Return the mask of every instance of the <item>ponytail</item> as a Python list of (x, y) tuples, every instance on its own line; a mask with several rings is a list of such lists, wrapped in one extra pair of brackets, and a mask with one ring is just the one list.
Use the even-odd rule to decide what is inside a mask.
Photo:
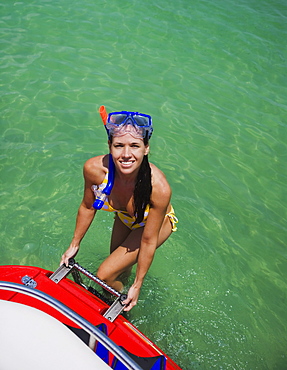
[(148, 159), (148, 155), (145, 155), (144, 157), (137, 176), (134, 192), (134, 204), (136, 220), (135, 220), (134, 224), (141, 223), (144, 218), (144, 213), (147, 205), (150, 204), (150, 198), (152, 190), (151, 175), (151, 170), (150, 165)]

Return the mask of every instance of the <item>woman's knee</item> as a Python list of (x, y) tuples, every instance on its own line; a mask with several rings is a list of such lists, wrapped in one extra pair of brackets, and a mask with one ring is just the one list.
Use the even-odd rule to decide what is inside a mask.
[(97, 277), (115, 289), (120, 292), (121, 291), (123, 290), (123, 283), (119, 277), (122, 274), (120, 273), (111, 271), (104, 266), (101, 265), (98, 270), (97, 273)]
[(98, 269), (96, 276), (101, 280), (106, 281), (104, 282), (109, 283), (115, 280), (117, 276), (114, 276), (116, 275), (112, 273), (112, 271), (105, 266), (103, 262)]

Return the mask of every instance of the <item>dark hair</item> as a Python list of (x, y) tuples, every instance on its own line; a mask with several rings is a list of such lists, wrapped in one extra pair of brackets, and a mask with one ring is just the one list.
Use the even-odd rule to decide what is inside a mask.
[(151, 175), (151, 170), (150, 165), (148, 159), (148, 155), (145, 155), (144, 157), (138, 173), (134, 190), (134, 203), (135, 213), (136, 219), (134, 223), (135, 224), (142, 222), (144, 215), (145, 210), (147, 205), (150, 204), (150, 198), (152, 190)]

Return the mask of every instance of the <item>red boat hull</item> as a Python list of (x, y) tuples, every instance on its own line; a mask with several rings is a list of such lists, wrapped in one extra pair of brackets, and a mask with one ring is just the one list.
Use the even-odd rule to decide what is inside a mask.
[[(73, 281), (67, 278), (63, 279), (57, 284), (50, 279), (52, 272), (37, 267), (15, 266), (0, 266), (0, 280), (21, 284), (23, 276), (28, 276), (35, 281), (37, 285), (35, 289), (37, 289), (55, 298), (87, 320), (92, 324), (96, 326), (104, 323), (106, 325), (108, 337), (115, 343), (134, 355), (142, 357), (152, 357), (162, 355), (166, 357), (166, 370), (180, 370), (180, 367), (125, 318), (120, 314), (113, 323), (103, 316), (109, 305)], [(65, 316), (46, 304), (36, 299), (23, 294), (7, 291), (0, 290), (0, 299), (24, 304), (38, 309), (52, 316), (69, 327), (76, 328), (75, 323), (66, 318)]]

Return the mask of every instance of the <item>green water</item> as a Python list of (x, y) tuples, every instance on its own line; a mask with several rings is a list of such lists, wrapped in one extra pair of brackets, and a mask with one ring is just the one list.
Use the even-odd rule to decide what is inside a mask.
[[(57, 268), (61, 254), (69, 244), (73, 231), (77, 209), (82, 195), (82, 165), (89, 157), (107, 152), (106, 135), (97, 111), (100, 104), (105, 104), (108, 110), (137, 110), (152, 115), (155, 129), (151, 144), (150, 160), (164, 171), (173, 189), (173, 204), (180, 221), (178, 231), (159, 249), (145, 282), (140, 301), (128, 318), (166, 352), (185, 370), (198, 369), (268, 369), (282, 370), (287, 368), (287, 341), (286, 176), (286, 110), (287, 88), (286, 67), (287, 5), (285, 0), (215, 0), (143, 1), (42, 0), (20, 1), (4, 0), (1, 4), (1, 205), (1, 264), (35, 265), (52, 270)], [(77, 261), (93, 272), (107, 255), (112, 221), (111, 215), (100, 211), (83, 242)]]

